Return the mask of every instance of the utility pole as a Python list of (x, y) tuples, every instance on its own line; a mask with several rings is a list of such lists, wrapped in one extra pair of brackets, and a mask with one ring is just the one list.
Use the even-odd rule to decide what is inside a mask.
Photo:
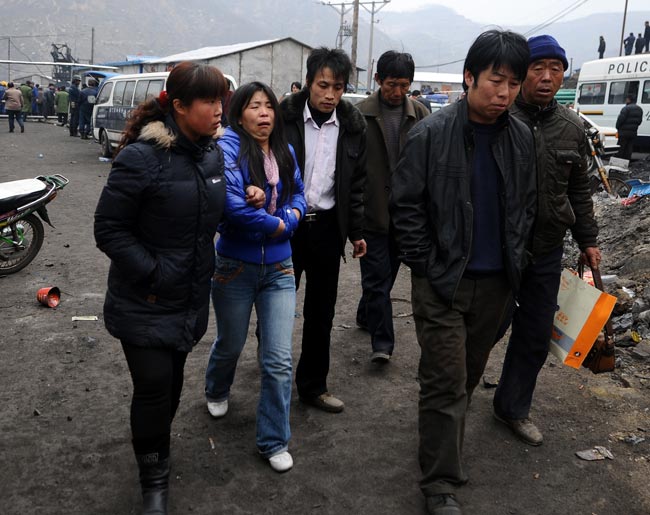
[[(358, 86), (357, 68), (358, 19), (359, 5), (371, 14), (370, 31), (370, 37), (368, 63), (367, 90), (371, 90), (373, 62), (372, 56), (374, 37), (374, 24), (377, 23), (374, 17), (376, 13), (392, 0), (374, 0), (370, 1), (358, 0), (351, 0), (352, 7), (347, 7), (351, 4), (343, 2), (335, 4), (321, 0), (321, 4), (330, 6), (336, 10), (340, 15), (341, 19), (338, 37), (338, 48), (342, 48), (343, 44), (343, 35), (346, 35), (350, 28), (345, 24), (344, 17), (346, 13), (353, 9), (352, 41), (351, 58), (353, 68), (352, 72), (351, 83)], [(370, 4), (371, 8), (365, 7)]]
[(344, 37), (349, 35), (349, 29), (345, 23), (344, 17), (351, 9), (351, 7), (347, 7), (349, 4), (344, 3), (334, 4), (330, 2), (321, 1), (321, 4), (329, 6), (336, 10), (340, 15), (340, 23), (337, 38), (338, 39), (337, 48), (342, 49), (343, 45)]
[(94, 51), (95, 33), (95, 29), (96, 28), (92, 27), (91, 32), (91, 47), (90, 64), (94, 64)]
[(626, 19), (628, 4), (628, 0), (625, 0), (625, 4), (623, 20), (621, 36), (619, 51), (619, 56), (623, 56), (623, 41), (625, 37), (625, 31)]
[(351, 56), (352, 70), (352, 76), (350, 77), (350, 81), (353, 86), (356, 92), (358, 84), (357, 69), (357, 55), (358, 33), (359, 4), (359, 0), (354, 0), (353, 11), (352, 40)]
[(370, 31), (370, 38), (368, 58), (367, 84), (366, 87), (369, 92), (371, 89), (373, 74), (373, 61), (372, 57), (374, 37), (374, 26), (376, 22), (375, 19), (375, 14), (391, 1), (389, 0), (383, 0), (383, 2), (380, 6), (376, 7), (376, 1), (371, 2), (371, 9), (368, 9), (365, 4), (365, 2), (360, 4), (371, 14)]

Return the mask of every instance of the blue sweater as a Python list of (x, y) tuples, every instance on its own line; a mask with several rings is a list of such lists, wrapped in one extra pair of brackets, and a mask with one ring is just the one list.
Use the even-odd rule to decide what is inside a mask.
[[(238, 161), (240, 146), (240, 138), (232, 129), (227, 128), (225, 134), (217, 141), (224, 153), (226, 186), (226, 203), (224, 215), (224, 222), (220, 224), (218, 229), (220, 236), (216, 245), (217, 252), (221, 255), (246, 262), (258, 264), (270, 264), (279, 262), (291, 256), (290, 234), (287, 230), (280, 236), (274, 238), (270, 237), (278, 228), (280, 221), (278, 217), (268, 213), (266, 209), (270, 203), (272, 188), (267, 184), (265, 185), (266, 203), (264, 208), (257, 209), (246, 203), (245, 192), (246, 187), (253, 184), (248, 168), (244, 166), (240, 167)], [(299, 167), (296, 163), (294, 173), (294, 192), (282, 205), (280, 201), (283, 186), (281, 180), (277, 186), (277, 210), (296, 209), (301, 213), (301, 219), (306, 211), (306, 203), (303, 192), (304, 189)], [(296, 162), (295, 155), (292, 147), (289, 148)]]
[(501, 198), (503, 189), (501, 185), (501, 177), (499, 169), (491, 148), (493, 136), (502, 128), (498, 125), (486, 125), (470, 122), (474, 130), (474, 142), (475, 146), (472, 171), (471, 188), (471, 195), (473, 207), (473, 232), (471, 254), (466, 270), (471, 273), (494, 273), (504, 269), (502, 228), (503, 224), (503, 217), (501, 211)]

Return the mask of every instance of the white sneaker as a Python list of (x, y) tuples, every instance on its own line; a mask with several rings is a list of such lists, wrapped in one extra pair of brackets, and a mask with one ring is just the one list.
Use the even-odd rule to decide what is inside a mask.
[(288, 451), (284, 451), (269, 457), (269, 463), (272, 469), (277, 472), (285, 472), (289, 470), (293, 467), (293, 461), (292, 457)]
[(207, 407), (210, 414), (214, 418), (218, 418), (222, 417), (227, 413), (228, 409), (228, 399), (216, 402), (210, 401), (207, 402)]

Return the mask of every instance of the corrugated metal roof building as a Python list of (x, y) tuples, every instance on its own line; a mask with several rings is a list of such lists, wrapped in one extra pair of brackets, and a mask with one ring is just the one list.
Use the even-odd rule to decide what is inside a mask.
[(216, 66), (225, 73), (231, 75), (241, 84), (257, 80), (268, 83), (279, 98), (290, 89), (291, 82), (298, 81), (303, 82), (306, 74), (306, 59), (313, 48), (290, 37), (258, 41), (230, 45), (206, 47), (158, 58), (142, 60), (136, 63), (125, 63), (120, 68), (120, 73), (131, 73), (165, 71), (172, 68), (174, 64), (186, 60), (195, 61)]

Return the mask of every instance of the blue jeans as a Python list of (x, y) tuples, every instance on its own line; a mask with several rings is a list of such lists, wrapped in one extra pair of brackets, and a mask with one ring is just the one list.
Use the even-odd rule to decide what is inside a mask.
[(12, 110), (8, 110), (7, 113), (8, 114), (9, 130), (13, 132), (15, 127), (14, 120), (16, 121), (21, 128), (25, 126), (22, 120), (22, 113), (19, 111)]
[(206, 375), (205, 393), (208, 401), (220, 401), (228, 399), (238, 360), (247, 338), (252, 308), (255, 304), (259, 331), (259, 362), (261, 370), (261, 390), (257, 412), (257, 430), (256, 439), (259, 452), (267, 458), (287, 449), (290, 436), (289, 420), (292, 380), (292, 363), (291, 354), (296, 295), (293, 264), (291, 258), (278, 263), (263, 265), (249, 263), (217, 255), (215, 273), (212, 283), (212, 298), (217, 321), (218, 335), (211, 349)]

